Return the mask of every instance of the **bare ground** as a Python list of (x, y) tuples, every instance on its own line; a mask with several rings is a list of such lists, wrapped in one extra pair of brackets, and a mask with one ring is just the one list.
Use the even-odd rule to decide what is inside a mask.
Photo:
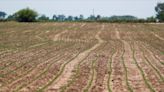
[(90, 52), (98, 47), (104, 42), (99, 36), (100, 35), (102, 30), (104, 30), (104, 25), (103, 25), (101, 30), (99, 31), (98, 32), (95, 37), (98, 41), (98, 43), (91, 48), (81, 53), (74, 59), (69, 63), (68, 63), (62, 73), (59, 78), (57, 78), (55, 82), (50, 86), (49, 85), (48, 89), (58, 89), (62, 86), (66, 84), (72, 74), (72, 71), (74, 68), (78, 63), (79, 62), (86, 58), (88, 56)]
[[(35, 23), (31, 24), (17, 23), (11, 23), (7, 22), (5, 23), (0, 23), (1, 28), (0, 33), (0, 92), (36, 92), (40, 91), (49, 92), (117, 92), (164, 92), (164, 56), (163, 51), (164, 41), (163, 37), (164, 33), (162, 24), (146, 24), (147, 26), (143, 26), (144, 24), (129, 24), (119, 23), (121, 24), (113, 23), (63, 23)], [(151, 25), (154, 27), (153, 31), (148, 31), (152, 29)]]

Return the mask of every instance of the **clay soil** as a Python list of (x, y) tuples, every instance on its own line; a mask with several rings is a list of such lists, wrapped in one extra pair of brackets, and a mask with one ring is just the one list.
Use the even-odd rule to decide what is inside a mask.
[(101, 23), (64, 23), (24, 23), (7, 22), (3, 23), (0, 23), (0, 92), (164, 92), (164, 28), (164, 24), (134, 24)]

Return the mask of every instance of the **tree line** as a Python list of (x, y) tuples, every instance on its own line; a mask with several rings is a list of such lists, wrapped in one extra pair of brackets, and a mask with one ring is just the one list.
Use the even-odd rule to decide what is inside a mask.
[(134, 16), (129, 15), (119, 16), (104, 17), (100, 15), (90, 15), (90, 16), (86, 18), (82, 15), (76, 16), (66, 16), (62, 14), (60, 15), (56, 15), (54, 14), (51, 19), (45, 15), (40, 15), (35, 11), (29, 8), (22, 9), (11, 15), (8, 15), (4, 12), (0, 11), (0, 21), (10, 21), (27, 22), (68, 22), (66, 21), (71, 22), (73, 21), (78, 22), (164, 22), (164, 3), (158, 3), (155, 8), (156, 14), (157, 12), (156, 17), (149, 17), (146, 19), (141, 19)]

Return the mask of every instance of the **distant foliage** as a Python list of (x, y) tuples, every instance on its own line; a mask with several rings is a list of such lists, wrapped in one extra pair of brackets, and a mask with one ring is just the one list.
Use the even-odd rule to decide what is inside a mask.
[(5, 17), (7, 14), (4, 12), (0, 11), (0, 21), (4, 21)]
[(81, 21), (84, 20), (84, 16), (81, 14), (79, 17), (80, 22)]
[(66, 20), (66, 19), (65, 15), (59, 15), (56, 17), (56, 21), (60, 21), (61, 22)]
[(45, 15), (41, 15), (40, 18), (39, 16), (37, 20), (41, 22), (45, 22), (50, 20), (49, 17), (48, 17)]
[(16, 20), (14, 15), (9, 15), (7, 18), (8, 21), (15, 21)]
[(63, 14), (58, 15), (54, 14), (52, 18), (50, 18), (45, 15), (40, 15), (38, 18), (38, 13), (35, 11), (31, 9), (27, 8), (20, 10), (12, 15), (10, 15), (6, 18), (5, 19), (6, 14), (5, 12), (1, 12), (0, 10), (0, 21), (5, 20), (10, 21), (27, 22), (36, 22), (34, 21), (43, 22), (108, 22), (127, 23), (129, 22), (136, 23), (159, 22), (157, 21), (162, 22), (164, 22), (164, 3), (158, 3), (156, 7), (155, 8), (156, 13), (157, 11), (156, 17), (149, 17), (144, 19), (135, 17), (135, 16), (130, 15), (116, 16), (117, 15), (111, 16), (109, 16), (105, 17), (107, 16), (95, 15), (93, 14), (88, 17), (84, 17), (84, 15), (80, 14), (82, 15), (76, 16), (70, 16), (72, 15), (67, 16)]
[(133, 21), (138, 19), (138, 18), (133, 16), (127, 15), (123, 16), (113, 16), (109, 17), (109, 20), (112, 21)]
[(69, 15), (68, 17), (62, 14), (63, 15), (53, 15), (53, 16), (52, 20), (55, 21), (59, 22), (68, 21), (68, 22), (75, 21), (81, 21), (85, 20), (83, 15), (77, 16), (73, 16)]
[(13, 15), (17, 21), (22, 22), (35, 22), (36, 20), (37, 15), (38, 16), (37, 12), (34, 11), (34, 10), (28, 8), (20, 10)]
[(155, 9), (157, 13), (156, 17), (159, 21), (160, 22), (164, 22), (164, 3), (158, 3), (156, 7), (155, 8)]
[(153, 17), (148, 17), (147, 20), (147, 22), (156, 22), (156, 18), (152, 16)]

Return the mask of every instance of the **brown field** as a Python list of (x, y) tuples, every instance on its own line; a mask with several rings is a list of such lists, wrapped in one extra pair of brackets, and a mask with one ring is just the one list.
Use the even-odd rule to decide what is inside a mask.
[(130, 24), (92, 23), (25, 23), (8, 22), (4, 23), (0, 23), (0, 92), (164, 92), (164, 24)]

